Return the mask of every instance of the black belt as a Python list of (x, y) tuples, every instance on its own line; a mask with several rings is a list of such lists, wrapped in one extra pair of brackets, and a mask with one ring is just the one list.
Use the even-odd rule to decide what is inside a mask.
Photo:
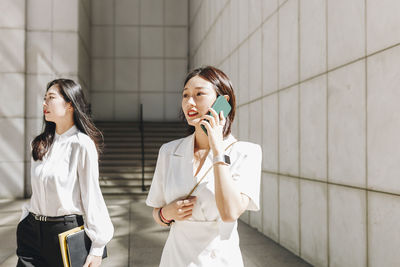
[(35, 220), (45, 222), (72, 222), (78, 219), (82, 218), (82, 216), (73, 214), (74, 215), (56, 216), (57, 217), (50, 216), (46, 216), (34, 214), (35, 213), (30, 212), (30, 216), (31, 214)]

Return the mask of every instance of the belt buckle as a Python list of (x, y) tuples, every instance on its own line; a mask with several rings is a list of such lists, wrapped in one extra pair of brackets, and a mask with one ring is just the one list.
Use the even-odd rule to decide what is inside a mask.
[(46, 216), (43, 216), (35, 214), (34, 216), (35, 220), (41, 221), (45, 221), (44, 222), (48, 219), (47, 218)]

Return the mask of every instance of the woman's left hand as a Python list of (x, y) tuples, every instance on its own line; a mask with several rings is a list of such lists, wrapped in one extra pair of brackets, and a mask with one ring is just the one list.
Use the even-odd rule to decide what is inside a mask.
[[(210, 148), (212, 149), (213, 153), (214, 156), (219, 155), (217, 154), (223, 153), (223, 129), (226, 122), (226, 120), (223, 115), (223, 111), (221, 111), (219, 115), (214, 109), (210, 108), (209, 109), (212, 115), (204, 115), (203, 119), (201, 120), (200, 124), (205, 126), (207, 130)], [(208, 121), (204, 120), (207, 119)]]
[(87, 257), (85, 264), (84, 263), (83, 267), (96, 267), (100, 266), (102, 261), (102, 257), (101, 256), (97, 256), (91, 255), (89, 254)]

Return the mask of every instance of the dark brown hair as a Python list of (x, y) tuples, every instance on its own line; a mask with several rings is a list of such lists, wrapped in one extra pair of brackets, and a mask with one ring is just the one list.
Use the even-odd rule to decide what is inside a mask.
[[(82, 132), (89, 136), (95, 143), (98, 154), (100, 154), (103, 146), (103, 135), (95, 126), (89, 114), (88, 105), (85, 99), (81, 86), (70, 79), (56, 79), (47, 84), (46, 92), (55, 84), (66, 102), (71, 104), (73, 108), (74, 125)], [(42, 160), (43, 156), (47, 153), (54, 140), (56, 126), (54, 122), (46, 121), (43, 116), (44, 126), (44, 131), (36, 137), (32, 142), (32, 156), (34, 160)]]
[[(235, 116), (236, 108), (236, 100), (232, 84), (230, 80), (226, 74), (222, 71), (212, 66), (206, 66), (197, 68), (190, 72), (186, 77), (184, 83), (184, 87), (190, 79), (196, 76), (198, 76), (204, 79), (213, 84), (215, 90), (218, 96), (221, 95), (229, 95), (229, 101), (228, 101), (232, 108), (226, 120), (226, 123), (224, 127), (223, 132), (224, 137), (226, 137), (231, 133), (231, 129), (233, 121)], [(194, 132), (195, 128), (189, 125), (188, 133), (190, 134)], [(182, 109), (181, 108), (180, 116), (185, 122), (186, 120)]]

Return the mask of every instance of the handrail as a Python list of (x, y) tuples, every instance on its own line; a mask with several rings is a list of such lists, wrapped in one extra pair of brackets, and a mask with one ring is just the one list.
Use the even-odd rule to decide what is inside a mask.
[(140, 124), (139, 129), (140, 127), (141, 143), (141, 149), (142, 167), (142, 190), (143, 192), (146, 191), (145, 182), (145, 161), (144, 142), (144, 132), (143, 113), (143, 104), (140, 104)]

